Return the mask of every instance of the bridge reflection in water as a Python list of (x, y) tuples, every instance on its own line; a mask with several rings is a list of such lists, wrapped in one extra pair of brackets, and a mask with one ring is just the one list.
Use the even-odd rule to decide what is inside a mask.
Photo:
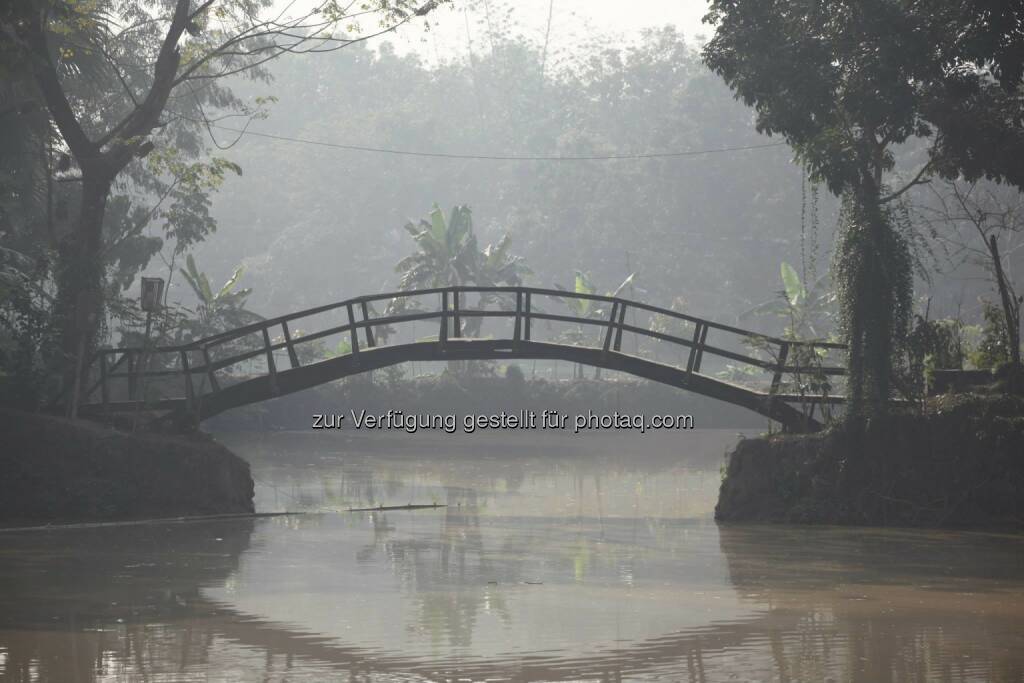
[[(203, 339), (171, 347), (101, 349), (89, 365), (90, 381), (85, 382), (80, 412), (94, 416), (135, 410), (139, 402), (199, 421), (233, 408), (312, 387), (344, 377), (409, 361), (452, 361), (514, 359), (561, 360), (631, 374), (741, 406), (778, 421), (788, 430), (814, 430), (821, 425), (814, 411), (823, 405), (843, 403), (831, 383), (846, 373), (836, 358), (844, 346), (824, 341), (800, 342), (776, 338), (672, 310), (620, 298), (526, 287), (451, 287), (363, 296), (266, 320)], [(580, 301), (574, 308), (563, 305), (566, 298)], [(258, 374), (252, 375), (253, 361), (259, 361)]]
[[(508, 460), (417, 460), (348, 454), (341, 461), (291, 469), (299, 491), (319, 489), (366, 503), (400, 500), (414, 491), (436, 490), (448, 509), (413, 513), (366, 513), (4, 535), (0, 574), (0, 681), (233, 680), (281, 681), (392, 680), (746, 680), (883, 682), (908, 680), (1019, 681), (1024, 673), (1022, 539), (971, 534), (773, 527), (717, 527), (686, 502), (714, 488), (715, 478), (699, 476), (706, 464), (659, 457), (535, 458), (520, 462), (523, 477), (508, 468)], [(257, 470), (286, 489), (290, 481), (272, 477), (257, 461)]]

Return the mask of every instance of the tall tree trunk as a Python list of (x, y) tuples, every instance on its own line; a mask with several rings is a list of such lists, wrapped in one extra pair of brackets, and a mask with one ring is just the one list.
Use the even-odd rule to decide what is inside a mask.
[(855, 420), (885, 411), (891, 386), (894, 320), (895, 284), (894, 274), (890, 272), (888, 251), (891, 247), (890, 224), (879, 202), (879, 188), (872, 178), (866, 178), (846, 195), (843, 232), (837, 250), (837, 276), (841, 279), (845, 330), (848, 349), (848, 415)]
[(1001, 299), (1007, 331), (1007, 341), (1011, 362), (1018, 367), (1021, 363), (1020, 348), (1020, 331), (1019, 304), (1012, 295), (1003, 270), (998, 247), (997, 237), (993, 234), (989, 239), (988, 245), (993, 263), (998, 289)]
[(879, 187), (873, 181), (860, 189), (861, 212), (865, 221), (868, 238), (863, 255), (865, 268), (863, 288), (859, 295), (863, 300), (864, 325), (865, 395), (865, 406), (870, 414), (885, 412), (891, 385), (893, 342), (893, 317), (894, 281), (886, 265), (890, 226), (879, 204)]
[(102, 255), (103, 236), (102, 229), (108, 195), (112, 180), (109, 174), (87, 168), (83, 170), (82, 193), (79, 214), (73, 230), (62, 240), (58, 250), (59, 258), (57, 282), (57, 311), (61, 332), (61, 350), (65, 361), (63, 377), (66, 386), (73, 386), (78, 358), (82, 353), (82, 377), (84, 386), (89, 361), (96, 347), (99, 326), (103, 318), (103, 303), (104, 271)]

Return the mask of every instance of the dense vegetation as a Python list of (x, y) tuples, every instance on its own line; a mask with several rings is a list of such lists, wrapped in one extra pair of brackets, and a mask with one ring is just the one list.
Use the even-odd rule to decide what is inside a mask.
[[(368, 292), (439, 281), (445, 258), (460, 282), (580, 283), (602, 293), (628, 281), (630, 297), (797, 338), (843, 334), (852, 344), (853, 397), (873, 410), (892, 392), (912, 388), (927, 364), (993, 366), (1013, 357), (1019, 343), (1019, 299), (1011, 287), (1021, 223), (1018, 163), (1021, 142), (1019, 16), (970, 2), (950, 3), (942, 12), (882, 2), (871, 11), (805, 2), (715, 2), (709, 17), (718, 31), (702, 53), (672, 28), (651, 30), (634, 45), (610, 47), (597, 38), (561, 60), (497, 22), (489, 23), (486, 47), (430, 66), (416, 56), (331, 38), (342, 49), (261, 63), (254, 55), (217, 51), (243, 24), (220, 25), (184, 3), (195, 24), (181, 21), (126, 39), (100, 7), (28, 0), (5, 6), (0, 23), (21, 41), (5, 43), (0, 221), (0, 352), (7, 398), (32, 403), (53, 393), (80, 347), (138, 339), (137, 278), (142, 273), (170, 278), (170, 310), (155, 331), (165, 342), (198, 337), (257, 314), (271, 315)], [(473, 248), (461, 239), (431, 246), (434, 218), (416, 223), (434, 204), (452, 212), (445, 227), (460, 234), (463, 207), (472, 207)], [(142, 96), (163, 87), (154, 68), (167, 41), (184, 45), (155, 119)], [(380, 3), (389, 21), (401, 23), (436, 4)], [(130, 2), (117, 6), (129, 20), (164, 6)], [(984, 258), (948, 275), (973, 248)], [(837, 224), (836, 266), (828, 278), (827, 262)], [(995, 285), (976, 278), (984, 266), (996, 270)], [(970, 324), (986, 324), (969, 350)], [(912, 300), (914, 264), (923, 298)], [(98, 47), (113, 40), (119, 52), (112, 56)], [(559, 161), (507, 157), (585, 157)], [(758, 134), (780, 133), (788, 146)], [(110, 157), (92, 164), (89, 149)], [(94, 214), (102, 194), (101, 231)], [(973, 301), (985, 293), (995, 309)], [(56, 85), (72, 108), (64, 112)]]

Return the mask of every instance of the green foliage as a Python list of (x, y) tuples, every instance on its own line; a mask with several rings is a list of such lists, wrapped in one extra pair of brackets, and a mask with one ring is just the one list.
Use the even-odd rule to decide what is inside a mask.
[(1000, 365), (1009, 361), (1011, 357), (1007, 342), (1008, 336), (1006, 326), (1006, 319), (1000, 307), (986, 300), (983, 304), (983, 322), (981, 337), (977, 347), (970, 354), (970, 359), (973, 365), (979, 369), (993, 369)]
[(447, 220), (436, 203), (429, 215), (429, 220), (421, 219), (417, 225), (410, 221), (403, 227), (416, 241), (419, 251), (399, 261), (395, 269), (401, 276), (398, 288), (406, 290), (474, 284), (482, 286), (514, 285), (521, 284), (523, 276), (530, 272), (521, 257), (511, 255), (509, 251), (511, 240), (507, 233), (495, 244), (489, 244), (483, 251), (479, 248), (473, 226), (471, 209), (467, 206), (460, 205), (453, 207)]
[(0, 246), (0, 404), (8, 403), (20, 409), (35, 407), (45, 396), (47, 379), (52, 362), (55, 329), (51, 317), (52, 298), (45, 288), (46, 270), (25, 255), (11, 249)]
[(966, 356), (964, 340), (964, 325), (958, 320), (950, 319), (928, 320), (917, 314), (914, 323), (907, 337), (906, 348), (908, 359), (904, 384), (909, 394), (918, 397), (923, 396), (925, 387), (932, 382), (934, 369), (962, 369)]
[[(371, 154), (359, 155), (359, 174), (347, 174), (339, 192), (337, 168), (341, 152), (282, 154), (284, 143), (254, 138), (231, 152), (246, 169), (246, 181), (215, 197), (216, 215), (231, 216), (229, 239), (211, 241), (205, 248), (221, 262), (239, 258), (233, 240), (256, 249), (249, 274), (260, 279), (260, 305), (280, 311), (387, 286), (380, 279), (406, 252), (405, 215), (417, 217), (439, 197), (455, 197), (471, 207), (480, 248), (507, 231), (513, 247), (543, 283), (559, 282), (573, 290), (572, 267), (583, 266), (603, 294), (634, 270), (658, 275), (644, 280), (646, 301), (666, 304), (685, 291), (692, 311), (732, 316), (759, 301), (756, 295), (777, 278), (778, 262), (794, 254), (793, 205), (799, 201), (800, 174), (784, 148), (686, 158), (669, 158), (617, 163), (510, 163), (413, 160)], [(570, 52), (549, 54), (542, 79), (543, 46), (495, 27), (494, 51), (474, 41), (472, 63), (465, 57), (429, 67), (409, 52), (370, 52), (356, 46), (327, 57), (289, 60), (275, 64), (275, 122), (312, 139), (357, 142), (387, 148), (475, 153), (489, 151), (519, 155), (579, 155), (710, 149), (758, 144), (748, 111), (704, 68), (683, 35), (671, 29), (653, 31), (626, 47), (596, 39)], [(345, 268), (337, 267), (338, 252), (322, 245), (345, 244)], [(366, 239), (367, 226), (395, 226)], [(261, 87), (239, 84), (238, 94), (263, 92)], [(820, 212), (826, 221), (834, 204), (825, 198)], [(309, 106), (309, 93), (316, 91), (318, 107)], [(350, 84), (342, 91), (329, 83)], [(450, 206), (440, 202), (447, 220)]]
[(246, 300), (252, 292), (251, 288), (235, 289), (244, 271), (243, 266), (238, 266), (226, 282), (217, 290), (213, 289), (206, 274), (198, 269), (191, 254), (186, 258), (186, 267), (178, 270), (199, 300), (195, 310), (196, 317), (187, 325), (193, 339), (201, 338), (246, 325), (263, 318), (245, 308)]
[(805, 285), (794, 268), (786, 262), (782, 262), (780, 267), (783, 289), (777, 298), (767, 301), (740, 314), (739, 319), (742, 324), (753, 318), (763, 316), (773, 316), (783, 324), (783, 337), (788, 339), (808, 341), (828, 338), (834, 325), (836, 297), (830, 286), (830, 276), (826, 275), (817, 279), (810, 288)]
[(929, 151), (934, 167), (947, 177), (1001, 177), (1019, 186), (1024, 185), (1024, 172), (1016, 161), (1024, 149), (1024, 133), (1013, 123), (1020, 106), (1014, 103), (1022, 72), (1020, 23), (1024, 17), (1024, 9), (1007, 3), (1000, 11), (1003, 24), (996, 24), (991, 4), (978, 0), (940, 4), (850, 0), (825, 3), (809, 0), (769, 0), (761, 2), (713, 1), (705, 21), (717, 26), (715, 37), (705, 46), (704, 59), (748, 105), (756, 106), (758, 131), (783, 134), (817, 178), (823, 180), (836, 195), (862, 182), (860, 171), (867, 163), (887, 171), (893, 167), (894, 157), (889, 147), (915, 136), (932, 139)]
[(787, 263), (783, 262), (780, 267), (782, 280), (785, 288), (786, 299), (790, 305), (794, 307), (800, 305), (807, 295), (806, 291), (795, 269)]
[(848, 394), (851, 399), (851, 412), (883, 410), (890, 395), (891, 384), (901, 365), (912, 307), (913, 286), (912, 261), (908, 241), (893, 225), (892, 213), (884, 208), (867, 206), (848, 195), (844, 199), (833, 263), (833, 277), (836, 284), (840, 329), (848, 345), (849, 363)]
[(893, 147), (914, 137), (930, 139), (929, 160), (918, 177), (934, 170), (945, 176), (991, 177), (1024, 186), (1024, 168), (1018, 162), (1024, 150), (1024, 132), (1017, 124), (1019, 105), (1014, 103), (1024, 69), (1020, 57), (1021, 35), (1009, 27), (1019, 25), (1024, 9), (1004, 10), (1010, 23), (1001, 28), (991, 26), (989, 5), (972, 1), (942, 5), (852, 0), (824, 3), (808, 0), (768, 0), (761, 2), (714, 0), (704, 21), (717, 25), (715, 37), (704, 47), (704, 60), (755, 112), (759, 132), (783, 135), (815, 181), (823, 181), (843, 202), (834, 266), (842, 331), (849, 346), (851, 417), (884, 410), (907, 328), (912, 277), (908, 241), (887, 205), (901, 190), (887, 196), (883, 176), (895, 167)]
[[(415, 240), (419, 251), (402, 259), (394, 268), (401, 275), (399, 288), (403, 290), (468, 285), (487, 287), (522, 284), (523, 277), (531, 272), (523, 258), (510, 253), (511, 238), (507, 233), (495, 244), (489, 244), (483, 250), (479, 248), (472, 221), (472, 212), (468, 206), (460, 205), (453, 207), (447, 220), (436, 203), (427, 220), (422, 218), (417, 225), (410, 221), (403, 227)], [(479, 306), (482, 311), (495, 304), (507, 308), (511, 305), (507, 297), (492, 293), (481, 294)], [(463, 336), (477, 336), (484, 319), (479, 317), (468, 317), (463, 320), (463, 329), (457, 332)], [(395, 313), (404, 300), (390, 302), (387, 313)]]
[(342, 338), (334, 349), (330, 350), (325, 353), (325, 358), (336, 358), (342, 356), (347, 355), (352, 353), (352, 345), (350, 339), (346, 338)]

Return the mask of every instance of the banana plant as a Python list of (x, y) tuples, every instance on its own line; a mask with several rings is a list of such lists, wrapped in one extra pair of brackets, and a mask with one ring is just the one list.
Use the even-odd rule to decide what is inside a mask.
[(780, 265), (780, 275), (783, 287), (776, 298), (762, 303), (740, 314), (740, 323), (761, 316), (773, 316), (783, 321), (785, 338), (797, 340), (810, 340), (827, 338), (834, 319), (836, 298), (834, 293), (829, 286), (829, 275), (824, 275), (819, 278), (808, 288), (794, 268), (784, 261)]
[(244, 271), (244, 267), (239, 264), (225, 283), (215, 291), (212, 287), (206, 274), (198, 269), (192, 255), (187, 255), (186, 267), (178, 270), (197, 297), (199, 302), (195, 309), (196, 319), (190, 327), (194, 337), (203, 337), (246, 325), (264, 318), (245, 308), (246, 299), (253, 292), (251, 288), (235, 289)]
[(453, 207), (447, 221), (442, 210), (435, 203), (428, 220), (422, 219), (417, 223), (407, 222), (404, 228), (416, 241), (419, 251), (399, 261), (394, 268), (401, 275), (399, 289), (404, 290), (462, 285), (471, 281), (478, 256), (478, 248), (472, 226), (472, 216), (470, 208), (462, 205)]
[[(560, 298), (576, 317), (588, 319), (601, 319), (611, 314), (607, 307), (607, 302), (587, 298), (569, 297)], [(589, 275), (577, 269), (574, 273), (574, 286), (572, 290), (575, 294), (592, 295), (597, 293), (597, 288), (591, 280)], [(635, 286), (636, 272), (629, 275), (615, 290), (606, 292), (604, 296), (612, 298), (619, 297), (626, 288)], [(571, 291), (556, 282), (555, 288), (564, 291)]]
[[(588, 298), (572, 297), (560, 298), (567, 306), (575, 317), (582, 319), (605, 320), (610, 314), (607, 303)], [(577, 294), (586, 295), (593, 295), (597, 293), (597, 288), (587, 273), (577, 270), (574, 273), (574, 286), (572, 291)], [(584, 343), (586, 336), (581, 322), (573, 329), (568, 330), (563, 336), (564, 340), (576, 345)], [(628, 287), (634, 287), (636, 272), (629, 275), (614, 291), (606, 292), (605, 297), (618, 297)], [(574, 373), (577, 378), (583, 378), (582, 367), (576, 366)], [(564, 291), (571, 291), (556, 282), (555, 288)], [(600, 368), (596, 368), (595, 373), (595, 379), (600, 378)]]
[[(421, 219), (417, 224), (410, 221), (404, 226), (416, 242), (419, 250), (399, 261), (395, 268), (400, 275), (399, 289), (407, 290), (475, 284), (484, 287), (522, 284), (523, 277), (531, 272), (522, 258), (510, 253), (511, 238), (507, 233), (496, 243), (480, 249), (473, 229), (472, 212), (468, 206), (461, 205), (453, 207), (447, 219), (436, 203), (427, 219)], [(476, 317), (465, 317), (458, 335), (473, 336), (479, 333), (484, 318)], [(478, 304), (482, 310), (495, 303), (505, 307), (509, 305), (507, 298), (485, 292)], [(398, 299), (389, 303), (386, 314), (394, 314), (404, 309), (406, 299)]]

